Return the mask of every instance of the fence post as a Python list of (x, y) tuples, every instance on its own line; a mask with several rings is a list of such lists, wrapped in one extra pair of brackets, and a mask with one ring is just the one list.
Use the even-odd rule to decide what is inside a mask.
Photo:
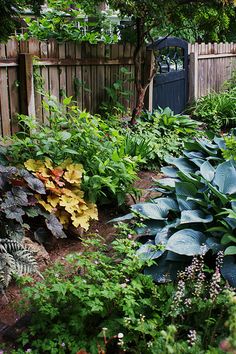
[(192, 103), (197, 100), (198, 96), (198, 55), (197, 51), (195, 52), (190, 53), (189, 60), (189, 103)]
[(33, 54), (24, 53), (23, 54), (19, 54), (19, 79), (20, 105), (21, 113), (26, 115), (35, 116), (35, 99), (34, 92), (33, 69)]

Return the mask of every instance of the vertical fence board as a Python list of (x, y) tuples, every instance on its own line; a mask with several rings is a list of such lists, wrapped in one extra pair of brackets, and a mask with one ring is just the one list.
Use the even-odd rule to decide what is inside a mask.
[[(9, 67), (8, 70), (8, 85), (9, 103), (10, 115), (11, 133), (13, 134), (19, 130), (18, 124), (16, 116), (20, 111), (19, 96), (18, 82), (17, 67)], [(18, 41), (14, 40), (9, 40), (6, 46), (6, 56), (9, 58), (16, 58), (18, 55)]]

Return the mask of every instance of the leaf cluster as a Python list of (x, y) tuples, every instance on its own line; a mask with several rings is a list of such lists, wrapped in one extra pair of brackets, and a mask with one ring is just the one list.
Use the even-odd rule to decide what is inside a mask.
[(45, 210), (56, 215), (64, 227), (68, 227), (70, 223), (77, 228), (80, 226), (86, 230), (89, 228), (89, 223), (90, 219), (98, 219), (97, 206), (91, 203), (86, 203), (83, 198), (84, 194), (81, 190), (81, 185), (83, 170), (83, 166), (80, 164), (73, 164), (71, 160), (64, 161), (64, 163), (58, 166), (54, 166), (51, 160), (47, 159), (44, 161), (30, 159), (24, 163), (25, 167), (35, 175), (38, 179), (42, 181), (45, 187), (46, 193), (45, 198), (41, 195), (36, 195), (39, 204), (42, 205)]
[(35, 271), (36, 267), (36, 263), (31, 252), (26, 249), (22, 246), (22, 241), (25, 235), (25, 231), (32, 223), (31, 219), (40, 218), (41, 227), (44, 225), (55, 237), (66, 237), (58, 220), (47, 212), (44, 212), (38, 205), (38, 201), (35, 197), (35, 194), (42, 195), (46, 193), (43, 183), (37, 178), (27, 171), (23, 169), (18, 169), (15, 167), (7, 167), (0, 165), (0, 223), (1, 227), (0, 246), (0, 287), (1, 289), (7, 286), (13, 274), (22, 274), (28, 272)]
[(199, 99), (196, 103), (193, 113), (194, 118), (203, 122), (206, 123), (208, 130), (209, 130), (215, 133), (219, 132), (220, 130), (236, 126), (236, 110), (235, 106), (236, 92), (235, 88), (233, 88), (228, 90), (217, 93), (211, 93)]
[[(156, 285), (150, 277), (140, 274), (144, 266), (151, 266), (152, 261), (142, 260), (136, 254), (138, 244), (133, 240), (125, 238), (118, 238), (107, 247), (102, 239), (97, 236), (83, 242), (84, 250), (83, 254), (70, 255), (67, 259), (68, 263), (62, 265), (58, 264), (47, 272), (43, 281), (35, 283), (23, 290), (27, 301), (21, 305), (21, 309), (28, 312), (33, 308), (31, 325), (21, 337), (17, 350), (12, 352), (20, 354), (28, 348), (34, 353), (49, 352), (76, 353), (83, 349), (91, 354), (115, 352), (119, 350), (135, 353), (189, 353), (205, 353), (211, 344), (215, 349), (206, 352), (213, 354), (218, 346), (219, 340), (227, 334), (226, 330), (222, 330), (222, 320), (227, 314), (227, 302), (228, 296), (223, 291), (214, 302), (210, 301), (204, 285), (202, 291), (197, 300), (192, 295), (191, 283), (186, 284), (186, 291), (183, 296), (192, 300), (193, 304), (191, 310), (183, 303), (174, 308), (178, 289), (175, 284)], [(198, 335), (198, 341), (191, 347), (187, 341), (189, 330), (196, 327)], [(216, 324), (215, 318), (219, 312), (222, 317)]]
[(137, 177), (136, 173), (141, 156), (130, 156), (123, 145), (125, 138), (120, 131), (113, 127), (96, 115), (94, 116), (87, 112), (81, 110), (76, 106), (72, 104), (72, 97), (64, 99), (61, 105), (54, 97), (49, 97), (44, 103), (44, 107), (50, 112), (49, 121), (49, 125), (45, 124), (43, 125), (31, 117), (23, 116), (18, 117), (23, 131), (12, 137), (9, 142), (10, 144), (7, 149), (7, 155), (11, 160), (15, 164), (23, 163), (29, 159), (42, 160), (49, 157), (55, 165), (59, 165), (69, 158), (74, 163), (81, 163), (84, 168), (84, 173), (81, 187), (85, 192), (85, 198), (90, 201), (102, 203), (116, 201), (120, 204), (124, 203), (125, 198), (127, 193), (134, 193), (135, 189), (131, 186)]
[[(157, 282), (165, 282), (175, 279), (178, 271), (188, 264), (193, 256), (207, 254), (213, 260), (216, 253), (222, 249), (225, 256), (221, 272), (224, 277), (232, 286), (236, 286), (234, 274), (235, 270), (236, 239), (235, 235), (236, 223), (235, 202), (236, 190), (235, 186), (236, 174), (236, 165), (234, 160), (223, 160), (221, 149), (225, 149), (225, 143), (223, 138), (215, 137), (212, 142), (206, 139), (197, 139), (191, 142), (185, 143), (184, 155), (178, 158), (170, 157), (165, 160), (171, 165), (162, 168), (162, 172), (168, 177), (156, 181), (157, 186), (155, 190), (161, 192), (162, 196), (150, 202), (134, 204), (131, 208), (135, 215), (139, 214), (144, 226), (136, 229), (137, 234), (143, 239), (144, 243), (137, 253), (144, 259), (156, 259), (156, 264), (146, 270), (146, 274), (152, 275)], [(127, 220), (132, 219), (132, 214), (127, 214)], [(122, 217), (122, 221), (126, 218)], [(119, 218), (114, 220), (119, 221)]]

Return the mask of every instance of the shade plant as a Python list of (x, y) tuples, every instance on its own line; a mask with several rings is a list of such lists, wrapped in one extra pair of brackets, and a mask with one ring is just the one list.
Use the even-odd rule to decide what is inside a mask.
[(124, 201), (127, 193), (136, 193), (132, 185), (137, 176), (137, 172), (138, 164), (142, 157), (138, 155), (132, 156), (127, 153), (123, 144), (125, 137), (115, 128), (111, 126), (100, 117), (81, 110), (72, 102), (72, 97), (66, 97), (61, 104), (53, 96), (48, 96), (44, 103), (45, 109), (49, 111), (49, 124), (42, 124), (33, 118), (26, 116), (19, 116), (19, 121), (22, 128), (21, 132), (8, 139), (7, 155), (13, 164), (24, 164), (28, 159), (43, 160), (50, 158), (55, 165), (59, 165), (68, 159), (75, 163), (79, 163), (83, 165), (84, 170), (82, 178), (81, 188), (85, 193), (85, 199), (94, 202), (104, 203), (116, 201), (120, 206)]
[(224, 138), (215, 137), (213, 141), (205, 139), (199, 139), (185, 143), (185, 149), (182, 156), (177, 158), (169, 157), (165, 160), (171, 165), (161, 168), (166, 177), (155, 181), (155, 189), (161, 193), (161, 197), (155, 199), (148, 202), (135, 204), (131, 208), (131, 213), (114, 221), (120, 221), (138, 219), (142, 220), (143, 226), (135, 229), (138, 236), (144, 242), (137, 253), (143, 258), (156, 259), (156, 264), (144, 271), (151, 276), (158, 282), (165, 282), (175, 279), (179, 270), (186, 266), (195, 255), (207, 255), (209, 259), (209, 266), (219, 251), (223, 251), (224, 257), (221, 272), (224, 277), (232, 286), (236, 286), (235, 277), (235, 262), (236, 248), (235, 244), (236, 214), (235, 202), (236, 190), (236, 166), (235, 161), (231, 159), (227, 160), (223, 158), (222, 152), (225, 148)]
[[(186, 268), (179, 276), (177, 284), (171, 283), (157, 286), (152, 279), (141, 272), (144, 266), (151, 266), (154, 261), (149, 259), (142, 259), (138, 257), (136, 252), (139, 245), (132, 237), (132, 231), (123, 226), (122, 232), (123, 236), (119, 233), (111, 244), (106, 245), (100, 236), (94, 235), (83, 241), (84, 253), (70, 255), (63, 264), (58, 264), (44, 274), (44, 279), (39, 282), (33, 282), (30, 286), (23, 289), (25, 301), (21, 302), (21, 311), (31, 314), (31, 322), (28, 328), (23, 332), (13, 353), (20, 354), (28, 350), (34, 353), (69, 353), (87, 352), (92, 354), (124, 352), (135, 353), (189, 353), (221, 353), (218, 347), (220, 340), (229, 335), (227, 328), (222, 328), (222, 322), (228, 317), (228, 292), (224, 290), (225, 283), (218, 275), (219, 258), (214, 272), (206, 282), (205, 277), (207, 273), (204, 269), (204, 262), (202, 257), (195, 257), (190, 267)], [(219, 318), (215, 318), (216, 313), (220, 314)]]
[(4, 289), (9, 283), (14, 274), (22, 275), (22, 274), (36, 271), (36, 262), (32, 253), (24, 247), (22, 242), (27, 230), (34, 225), (32, 229), (32, 233), (35, 231), (36, 236), (38, 230), (45, 230), (45, 233), (52, 234), (58, 238), (62, 238), (66, 237), (62, 226), (56, 217), (40, 208), (37, 198), (35, 198), (35, 194), (43, 196), (46, 192), (43, 184), (40, 180), (24, 169), (19, 169), (15, 167), (6, 167), (0, 164), (0, 223), (1, 227), (0, 246), (0, 291)]

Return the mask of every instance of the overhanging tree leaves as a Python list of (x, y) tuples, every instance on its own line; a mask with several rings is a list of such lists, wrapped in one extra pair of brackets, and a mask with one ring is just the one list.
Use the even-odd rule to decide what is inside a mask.
[[(131, 18), (134, 24), (136, 33), (136, 39), (134, 55), (135, 75), (135, 83), (137, 94), (137, 98), (136, 105), (133, 111), (131, 124), (136, 124), (136, 119), (140, 114), (144, 105), (144, 99), (146, 91), (150, 83), (156, 72), (155, 66), (146, 79), (144, 79), (143, 68), (142, 49), (146, 43), (152, 40), (151, 34), (153, 29), (159, 29), (162, 34), (164, 28), (170, 28), (170, 23), (174, 29), (186, 26), (186, 19), (192, 20), (192, 23), (199, 24), (199, 30), (204, 31), (209, 31), (209, 25), (214, 16), (219, 12), (218, 20), (223, 19), (225, 24), (225, 16), (229, 16), (229, 10), (233, 12), (236, 1), (230, 0), (211, 0), (207, 1), (191, 0), (142, 0), (108, 0), (109, 6), (120, 13), (121, 17), (127, 16)], [(200, 19), (204, 17), (206, 13), (208, 14), (207, 21), (200, 21)], [(218, 31), (223, 29), (219, 26), (215, 28), (211, 26), (212, 30)], [(199, 20), (195, 21), (198, 17)]]
[(39, 13), (40, 11), (40, 7), (44, 2), (44, 0), (0, 0), (0, 41), (6, 41), (10, 35), (14, 34), (14, 30), (19, 23), (20, 15), (21, 11), (26, 8), (32, 9), (35, 13)]

